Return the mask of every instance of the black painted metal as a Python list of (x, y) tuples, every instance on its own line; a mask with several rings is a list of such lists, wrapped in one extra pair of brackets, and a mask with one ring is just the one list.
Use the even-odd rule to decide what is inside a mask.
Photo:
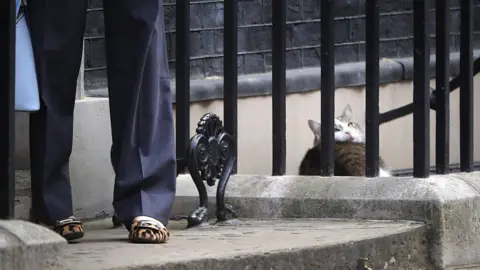
[(0, 146), (0, 219), (9, 219), (14, 217), (15, 176), (14, 163), (14, 115), (15, 61), (15, 34), (16, 16), (15, 7), (16, 2), (13, 0), (3, 0), (0, 5), (0, 34), (1, 38), (0, 47), (0, 62), (2, 66), (0, 74)]
[[(380, 114), (380, 124), (386, 123), (408, 115), (414, 112), (414, 103), (410, 103), (410, 104), (402, 106), (398, 108)], [(460, 87), (461, 75), (458, 75), (449, 82), (448, 88), (450, 93), (456, 90)], [(436, 110), (437, 98), (439, 91), (435, 89), (431, 89), (430, 102), (430, 109)], [(480, 58), (477, 58), (473, 64), (473, 76), (476, 76), (480, 71)]]
[[(237, 131), (238, 125), (237, 123), (238, 119), (237, 115), (238, 81), (238, 70), (237, 66), (238, 58), (238, 5), (237, 0), (224, 1), (224, 92), (224, 107), (225, 129), (233, 138), (234, 142), (232, 151), (237, 152)], [(236, 171), (236, 160), (235, 162), (233, 172), (234, 174)]]
[(460, 46), (460, 120), (460, 156), (461, 172), (468, 172), (472, 170), (473, 164), (473, 110), (473, 75), (472, 64), (473, 60), (472, 35), (473, 28), (472, 30), (473, 11), (472, 0), (462, 0), (461, 5)]
[(379, 111), (379, 31), (379, 0), (367, 0), (365, 9), (366, 13), (366, 25), (365, 29), (366, 35), (366, 114), (366, 137), (366, 177), (374, 177), (378, 176), (379, 168), (379, 126), (380, 122)]
[[(460, 87), (462, 75), (461, 77), (461, 74), (459, 75), (450, 81), (450, 92), (452, 92)], [(480, 58), (477, 58), (473, 63), (473, 76), (477, 75), (480, 71)]]
[(368, 258), (361, 258), (357, 260), (356, 269), (357, 270), (373, 270), (367, 266)]
[(190, 57), (190, 1), (177, 1), (176, 6), (176, 102), (175, 106), (176, 110), (176, 145), (177, 167), (177, 173), (184, 173), (187, 165), (187, 157), (186, 157), (189, 144), (189, 139), (190, 135), (189, 131), (190, 115)]
[(286, 0), (273, 0), (272, 3), (272, 74), (272, 133), (273, 151), (272, 155), (273, 159), (272, 170), (272, 175), (284, 175), (286, 168)]
[(321, 122), (322, 126), (321, 131), (321, 158), (322, 162), (321, 167), (321, 176), (329, 176), (333, 175), (334, 167), (334, 122), (333, 120), (335, 116), (334, 112), (335, 104), (335, 64), (334, 31), (335, 27), (334, 14), (335, 13), (334, 4), (335, 0), (322, 0), (321, 13)]
[(236, 218), (236, 214), (231, 206), (224, 203), (225, 190), (233, 168), (236, 158), (233, 138), (226, 132), (219, 117), (212, 113), (206, 113), (200, 120), (197, 125), (196, 134), (191, 138), (188, 156), (188, 168), (199, 193), (200, 199), (200, 204), (188, 217), (188, 227), (192, 227), (197, 226), (208, 221), (208, 198), (206, 188), (203, 182), (206, 181), (209, 186), (213, 186), (219, 180), (216, 197), (217, 209), (217, 222), (222, 222), (228, 219), (229, 214)]
[(413, 113), (414, 109), (414, 105), (415, 104), (411, 103), (395, 109), (380, 114), (380, 124), (386, 123), (397, 119), (410, 114)]
[(413, 115), (414, 119), (413, 136), (414, 143), (413, 145), (414, 177), (424, 178), (429, 176), (429, 167), (430, 141), (429, 139), (430, 131), (429, 110), (430, 106), (429, 67), (429, 31), (428, 26), (429, 4), (430, 0), (414, 0), (413, 6), (414, 24), (414, 69), (415, 71), (413, 80), (414, 88), (414, 111)]
[(436, 174), (444, 174), (449, 172), (449, 141), (450, 124), (449, 95), (450, 93), (449, 84), (450, 68), (449, 70), (450, 60), (450, 49), (449, 45), (450, 41), (449, 33), (450, 21), (450, 0), (437, 0), (436, 3), (436, 90), (435, 97), (436, 119), (436, 143), (435, 156)]

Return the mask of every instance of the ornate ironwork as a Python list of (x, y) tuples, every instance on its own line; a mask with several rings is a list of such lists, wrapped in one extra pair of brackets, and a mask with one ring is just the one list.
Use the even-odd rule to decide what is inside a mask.
[(113, 216), (112, 215), (112, 219), (113, 227), (116, 228), (122, 226), (123, 224), (118, 218), (118, 217), (115, 212)]
[(356, 270), (372, 270), (371, 268), (367, 266), (367, 264), (368, 258), (361, 258), (357, 260), (357, 263)]
[(236, 218), (236, 214), (231, 205), (226, 204), (224, 200), (226, 187), (233, 169), (236, 158), (233, 138), (225, 130), (219, 117), (212, 113), (205, 113), (197, 124), (196, 134), (190, 140), (190, 144), (187, 157), (188, 162), (187, 165), (191, 176), (198, 190), (200, 199), (200, 204), (188, 217), (188, 227), (192, 227), (197, 226), (208, 221), (208, 196), (204, 181), (210, 186), (214, 186), (217, 180), (219, 181), (217, 188), (216, 199), (217, 208), (216, 210), (217, 222), (227, 221), (229, 214)]
[[(171, 217), (172, 220), (187, 219), (189, 228), (208, 222), (208, 196), (204, 181), (210, 186), (214, 186), (217, 180), (219, 180), (216, 195), (216, 210), (217, 222), (222, 222), (228, 220), (229, 215), (235, 218), (237, 217), (236, 213), (231, 205), (225, 203), (225, 190), (233, 170), (236, 158), (234, 143), (232, 136), (225, 131), (222, 122), (218, 116), (212, 113), (205, 113), (197, 124), (196, 134), (190, 140), (187, 156), (187, 167), (199, 193), (200, 201), (199, 205), (189, 216)], [(115, 228), (123, 225), (115, 213), (112, 218), (113, 227)]]

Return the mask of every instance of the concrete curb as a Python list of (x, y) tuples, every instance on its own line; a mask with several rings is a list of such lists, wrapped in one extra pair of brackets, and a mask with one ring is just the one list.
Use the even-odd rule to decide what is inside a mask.
[(52, 270), (57, 269), (59, 270), (66, 269), (63, 259), (63, 253), (67, 246), (67, 242), (57, 234), (50, 230), (41, 226), (21, 220), (0, 220), (0, 270), (10, 270), (15, 269), (28, 270), (47, 269)]
[[(430, 256), (437, 267), (442, 268), (449, 266), (480, 263), (480, 172), (443, 175), (434, 175), (427, 179), (417, 179), (409, 177), (376, 178), (324, 177), (286, 176), (281, 177), (248, 175), (237, 175), (232, 177), (226, 191), (227, 197), (226, 201), (234, 206), (240, 217), (249, 218), (355, 218), (366, 219), (411, 220), (425, 222), (429, 227)], [(194, 184), (189, 175), (181, 175), (177, 181), (177, 199), (174, 206), (174, 215), (186, 215), (197, 206), (198, 198)], [(211, 197), (210, 214), (214, 215), (215, 200)], [(215, 196), (215, 188), (208, 187), (209, 196)]]

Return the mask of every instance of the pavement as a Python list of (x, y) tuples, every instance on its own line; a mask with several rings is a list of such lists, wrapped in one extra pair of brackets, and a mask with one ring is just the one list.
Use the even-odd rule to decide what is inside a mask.
[(109, 219), (85, 223), (86, 236), (76, 243), (69, 244), (66, 252), (67, 269), (73, 270), (96, 269), (194, 269), (202, 270), (223, 269), (355, 269), (357, 259), (369, 256), (371, 267), (375, 269), (431, 269), (427, 257), (427, 250), (425, 236), (425, 226), (420, 223), (405, 221), (377, 221), (330, 219), (305, 219), (235, 220), (219, 225), (209, 225), (186, 230), (186, 221), (171, 221), (169, 225), (172, 237), (168, 243), (159, 245), (127, 243), (127, 231), (123, 228), (112, 229), (112, 225)]

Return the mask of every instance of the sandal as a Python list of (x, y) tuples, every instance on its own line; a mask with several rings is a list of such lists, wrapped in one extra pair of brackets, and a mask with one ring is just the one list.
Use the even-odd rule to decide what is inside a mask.
[(158, 244), (167, 242), (170, 236), (169, 230), (159, 221), (152, 218), (148, 217), (141, 216), (134, 219), (129, 233), (129, 240), (134, 243), (147, 243)]
[(55, 226), (51, 229), (63, 237), (68, 241), (75, 240), (83, 237), (84, 235), (83, 223), (79, 220), (78, 220), (74, 217), (72, 216), (68, 218), (60, 221), (57, 221)]

